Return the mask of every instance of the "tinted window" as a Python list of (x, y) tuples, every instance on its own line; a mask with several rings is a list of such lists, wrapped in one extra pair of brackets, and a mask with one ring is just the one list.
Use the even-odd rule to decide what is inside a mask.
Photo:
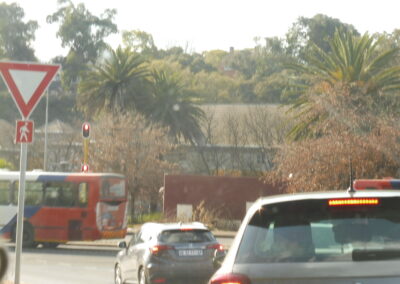
[(0, 181), (0, 205), (7, 205), (11, 203), (11, 199), (10, 182), (6, 181)]
[(48, 182), (44, 184), (43, 195), (44, 193), (44, 205), (52, 207), (82, 207), (86, 206), (87, 202), (87, 184), (82, 183), (80, 184), (69, 182)]
[(211, 233), (212, 232), (210, 232), (206, 230), (190, 230), (186, 231), (182, 230), (170, 230), (166, 231), (163, 231), (160, 236), (159, 238), (160, 242), (167, 243), (179, 243), (202, 242), (210, 242), (215, 241), (215, 239)]
[[(42, 184), (41, 182), (37, 182), (28, 181), (25, 185), (25, 205), (29, 205), (34, 206), (40, 205), (42, 202), (43, 189)], [(16, 182), (16, 189), (18, 193), (19, 186), (19, 182)], [(16, 194), (15, 198), (18, 198), (18, 194)]]
[(312, 200), (265, 206), (254, 215), (246, 229), (238, 253), (236, 263), (305, 262), (375, 260), (379, 259), (400, 258), (400, 212), (398, 208), (399, 198), (381, 199), (381, 203), (377, 206), (329, 207), (327, 200)]
[(88, 198), (88, 183), (81, 183), (79, 184), (78, 203), (79, 207), (85, 207), (87, 206)]

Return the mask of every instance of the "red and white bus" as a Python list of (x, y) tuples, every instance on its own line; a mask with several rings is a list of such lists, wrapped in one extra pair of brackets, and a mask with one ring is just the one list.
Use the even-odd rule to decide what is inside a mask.
[[(124, 176), (111, 173), (71, 173), (34, 171), (26, 173), (26, 182), (23, 245), (27, 247), (34, 247), (40, 244), (47, 247), (55, 247), (59, 244), (70, 241), (103, 239), (110, 238), (122, 238), (126, 236), (127, 224), (128, 200)], [(0, 234), (5, 238), (15, 240), (17, 207), (19, 180), (19, 172), (0, 171)]]
[(380, 189), (384, 190), (387, 189), (400, 189), (400, 179), (389, 178), (386, 178), (382, 179), (356, 179), (353, 184), (355, 190), (356, 188), (356, 190), (375, 189), (373, 190)]

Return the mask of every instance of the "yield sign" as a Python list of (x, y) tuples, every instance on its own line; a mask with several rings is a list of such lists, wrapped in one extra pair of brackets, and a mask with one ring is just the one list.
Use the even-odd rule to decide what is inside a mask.
[(61, 66), (57, 65), (46, 65), (34, 63), (4, 62), (0, 62), (0, 71), (3, 78), (23, 118), (27, 119), (38, 103), (41, 96), (47, 88)]

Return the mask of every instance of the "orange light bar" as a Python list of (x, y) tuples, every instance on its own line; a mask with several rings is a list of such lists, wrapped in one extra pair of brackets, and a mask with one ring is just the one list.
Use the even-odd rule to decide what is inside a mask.
[(328, 201), (329, 206), (348, 206), (367, 205), (378, 205), (379, 203), (379, 199), (375, 198), (351, 198), (347, 199), (332, 199)]
[(194, 229), (192, 228), (181, 228), (180, 231), (191, 231)]

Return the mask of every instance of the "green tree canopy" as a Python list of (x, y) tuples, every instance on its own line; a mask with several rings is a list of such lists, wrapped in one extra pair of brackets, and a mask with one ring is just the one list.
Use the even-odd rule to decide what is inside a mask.
[(26, 61), (36, 61), (33, 48), (30, 46), (32, 41), (35, 39), (35, 32), (38, 27), (37, 21), (32, 21), (24, 22), (23, 19), (25, 15), (24, 11), (17, 3), (8, 4), (4, 3), (0, 3), (0, 56), (7, 59)]
[(71, 0), (59, 0), (60, 8), (54, 13), (46, 18), (48, 23), (60, 23), (57, 35), (61, 40), (63, 47), (69, 47), (70, 49), (63, 66), (63, 82), (69, 87), (75, 87), (80, 74), (87, 69), (87, 63), (95, 63), (108, 44), (104, 43), (104, 38), (118, 31), (116, 25), (112, 22), (116, 13), (115, 9), (107, 9), (100, 18), (92, 14), (86, 8), (84, 4), (74, 5)]
[(133, 52), (128, 48), (119, 47), (115, 50), (111, 49), (108, 57), (101, 63), (93, 67), (93, 70), (89, 71), (84, 77), (79, 86), (78, 107), (87, 115), (93, 115), (105, 111), (117, 113), (123, 113), (135, 109), (141, 112), (146, 112), (147, 102), (149, 97), (147, 92), (148, 88), (148, 77), (149, 73), (145, 64), (143, 57)]
[(318, 14), (311, 18), (301, 17), (292, 25), (286, 35), (286, 39), (288, 46), (287, 48), (289, 53), (296, 56), (298, 55), (302, 56), (307, 53), (310, 47), (315, 44), (325, 52), (329, 52), (331, 47), (330, 41), (333, 37), (336, 30), (341, 30), (346, 31), (353, 35), (359, 35), (358, 31), (351, 25), (343, 23), (338, 19), (332, 18), (322, 14)]
[(122, 36), (122, 40), (124, 45), (133, 49), (134, 52), (140, 53), (145, 56), (152, 57), (154, 57), (153, 58), (157, 56), (157, 48), (154, 42), (152, 35), (143, 31), (139, 30), (133, 30), (129, 31), (123, 31)]
[(182, 86), (179, 79), (171, 75), (169, 76), (163, 71), (153, 71), (153, 101), (149, 115), (149, 117), (152, 121), (169, 128), (170, 136), (174, 138), (178, 142), (181, 137), (186, 141), (193, 143), (198, 143), (202, 138), (202, 133), (200, 125), (200, 120), (204, 118), (204, 113), (199, 106), (194, 104), (195, 96)]
[[(350, 115), (342, 112), (345, 108), (361, 118), (365, 118), (372, 114), (381, 114), (388, 113), (390, 106), (395, 106), (398, 99), (387, 101), (392, 98), (392, 91), (400, 89), (400, 66), (391, 66), (390, 62), (397, 57), (399, 49), (395, 48), (384, 50), (379, 49), (380, 40), (366, 34), (361, 37), (354, 36), (350, 32), (338, 31), (330, 42), (332, 52), (326, 52), (315, 44), (312, 45), (311, 52), (306, 56), (304, 64), (293, 64), (289, 66), (298, 73), (304, 84), (299, 89), (301, 93), (299, 100), (293, 105), (293, 109), (298, 111), (300, 121), (291, 131), (291, 136), (295, 139), (317, 134), (316, 129), (324, 123), (321, 122), (345, 121)], [(348, 123), (354, 127), (354, 120)]]
[(210, 50), (212, 51), (207, 51), (203, 53), (205, 62), (206, 63), (212, 66), (217, 70), (221, 68), (222, 68), (222, 62), (224, 58), (228, 55), (228, 52), (221, 50)]
[(13, 170), (14, 168), (14, 167), (11, 162), (7, 161), (8, 160), (2, 159), (0, 157), (0, 169), (6, 169)]

